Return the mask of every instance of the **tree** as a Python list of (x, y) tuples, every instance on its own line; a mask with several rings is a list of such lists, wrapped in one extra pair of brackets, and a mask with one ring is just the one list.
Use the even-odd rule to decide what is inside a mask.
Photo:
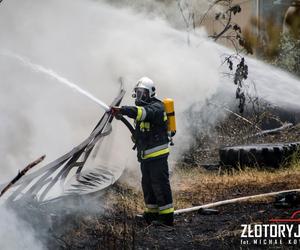
[[(216, 0), (212, 1), (210, 6), (200, 19), (199, 23), (195, 23), (195, 10), (191, 10), (187, 0), (177, 0), (178, 6), (186, 26), (188, 37), (188, 44), (190, 45), (189, 35), (192, 30), (195, 31), (195, 27), (202, 25), (206, 18), (214, 14), (214, 22), (216, 22), (220, 25), (221, 29), (208, 36), (214, 40), (214, 41), (225, 40), (230, 42), (234, 48), (234, 52), (231, 54), (224, 54), (222, 59), (223, 63), (227, 63), (228, 67), (232, 73), (233, 82), (236, 86), (236, 97), (239, 101), (239, 105), (238, 105), (240, 113), (243, 113), (246, 101), (246, 95), (244, 89), (245, 81), (248, 77), (248, 67), (245, 59), (244, 54), (252, 54), (253, 52), (252, 48), (248, 42), (244, 39), (240, 25), (232, 20), (234, 16), (242, 12), (241, 6), (233, 3), (233, 0)], [(215, 7), (219, 11), (214, 11)]]

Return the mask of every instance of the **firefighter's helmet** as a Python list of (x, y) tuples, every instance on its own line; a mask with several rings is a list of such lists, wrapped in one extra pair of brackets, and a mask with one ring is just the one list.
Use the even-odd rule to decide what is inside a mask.
[(133, 97), (136, 98), (136, 102), (139, 103), (149, 103), (150, 100), (156, 96), (156, 90), (155, 85), (153, 81), (147, 77), (141, 77), (143, 78), (139, 79), (134, 89)]

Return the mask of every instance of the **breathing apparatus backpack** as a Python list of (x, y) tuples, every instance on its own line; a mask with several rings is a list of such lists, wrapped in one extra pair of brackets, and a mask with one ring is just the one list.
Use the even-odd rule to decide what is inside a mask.
[(170, 145), (173, 146), (174, 144), (172, 138), (176, 133), (176, 122), (174, 104), (174, 100), (170, 98), (165, 98), (163, 101), (166, 114), (167, 114), (167, 120), (168, 132), (170, 140)]

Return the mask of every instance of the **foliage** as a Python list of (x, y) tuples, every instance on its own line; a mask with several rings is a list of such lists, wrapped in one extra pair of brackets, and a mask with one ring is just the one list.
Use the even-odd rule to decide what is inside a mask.
[(282, 34), (281, 37), (280, 43), (278, 47), (279, 51), (278, 56), (273, 60), (273, 64), (287, 71), (295, 74), (299, 76), (300, 76), (300, 40), (298, 40), (293, 36), (289, 33), (285, 33), (287, 34)]
[[(233, 4), (233, 0), (216, 0), (212, 5), (220, 5), (220, 4), (224, 7), (224, 11), (218, 12), (215, 16), (215, 21), (219, 22), (223, 25), (223, 29), (217, 33), (211, 36), (215, 41), (221, 39), (225, 39), (231, 42), (231, 43), (235, 49), (235, 53), (225, 56), (225, 61), (227, 64), (230, 71), (234, 71), (233, 76), (233, 82), (236, 86), (236, 98), (239, 102), (239, 106), (238, 106), (240, 113), (243, 113), (246, 101), (246, 96), (244, 90), (245, 84), (244, 80), (248, 79), (248, 67), (244, 57), (240, 55), (242, 52), (246, 54), (253, 54), (253, 50), (249, 43), (244, 39), (240, 25), (234, 22), (232, 18), (236, 15), (242, 12), (242, 7), (238, 4)], [(236, 61), (236, 68), (233, 67)], [(236, 60), (231, 60), (234, 58)]]
[[(217, 22), (222, 28), (213, 34), (208, 35), (215, 41), (222, 40), (230, 41), (234, 49), (234, 53), (222, 55), (225, 59), (224, 62), (226, 62), (231, 72), (234, 71), (233, 74), (228, 74), (233, 76), (233, 82), (236, 86), (236, 98), (239, 102), (239, 109), (240, 113), (243, 113), (246, 101), (246, 97), (244, 89), (246, 83), (244, 82), (248, 77), (248, 67), (244, 57), (243, 58), (242, 53), (248, 54), (252, 54), (253, 52), (252, 48), (245, 38), (243, 37), (242, 30), (239, 24), (233, 21), (234, 16), (241, 13), (243, 8), (238, 4), (234, 4), (232, 0), (214, 0), (206, 12), (205, 12), (197, 25), (201, 26), (207, 17), (214, 13), (214, 22)], [(187, 29), (188, 37), (188, 43), (190, 46), (189, 32), (193, 29), (195, 33), (195, 10), (190, 9), (187, 1), (181, 0), (177, 0), (178, 6)], [(213, 12), (214, 7), (219, 11)]]
[[(272, 16), (266, 19), (259, 19), (254, 16), (251, 20), (250, 26), (243, 31), (243, 35), (245, 39), (247, 44), (255, 51), (257, 55), (268, 61), (273, 60), (277, 56), (279, 51), (278, 46), (280, 42), (280, 38), (281, 26), (276, 25), (275, 18)], [(261, 27), (258, 32), (257, 27)]]
[[(243, 34), (246, 41), (256, 52), (257, 56), (268, 62), (281, 68), (289, 72), (300, 76), (300, 37), (299, 30), (300, 16), (292, 16), (289, 18), (287, 18), (287, 22), (288, 28), (281, 29), (283, 28), (276, 24), (274, 15), (269, 17), (270, 18), (262, 19), (252, 18), (251, 22), (251, 26), (244, 31)], [(260, 27), (259, 35), (257, 35), (257, 31), (253, 32), (255, 27)]]
[(233, 5), (232, 0), (218, 0), (213, 3), (213, 5), (221, 4), (224, 8), (224, 11), (216, 13), (215, 16), (215, 21), (219, 22), (223, 28), (218, 32), (210, 36), (211, 37), (216, 41), (219, 39), (225, 39), (231, 42), (237, 53), (241, 52), (243, 51), (247, 53), (252, 54), (253, 52), (251, 48), (246, 42), (247, 41), (243, 38), (242, 31), (242, 30), (239, 24), (233, 22), (233, 16), (234, 16), (242, 12), (242, 10), (241, 6), (237, 4)]

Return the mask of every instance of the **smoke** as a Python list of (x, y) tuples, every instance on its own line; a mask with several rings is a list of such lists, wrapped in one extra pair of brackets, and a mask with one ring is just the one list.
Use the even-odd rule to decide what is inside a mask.
[[(199, 122), (196, 117), (188, 121), (185, 115), (187, 109), (197, 103), (194, 107), (199, 109), (207, 98), (218, 92), (221, 103), (234, 98), (234, 87), (230, 79), (223, 79), (218, 75), (225, 68), (219, 68), (221, 54), (228, 50), (209, 41), (204, 29), (197, 29), (194, 35), (190, 34), (191, 46), (187, 46), (187, 36), (184, 23), (176, 1), (98, 1), (70, 0), (62, 1), (54, 0), (43, 2), (35, 0), (20, 1), (13, 0), (3, 2), (0, 9), (0, 65), (1, 83), (0, 113), (2, 121), (0, 125), (1, 148), (2, 170), (0, 182), (12, 176), (28, 161), (46, 153), (47, 157), (44, 164), (66, 152), (85, 139), (103, 112), (96, 104), (43, 73), (33, 70), (15, 58), (5, 56), (8, 52), (28, 58), (32, 62), (53, 70), (58, 74), (75, 83), (105, 102), (109, 104), (118, 91), (118, 78), (123, 75), (128, 93), (122, 104), (132, 104), (134, 100), (130, 98), (131, 89), (140, 77), (145, 75), (156, 81), (159, 98), (168, 97), (174, 98), (178, 124), (178, 132), (175, 139), (176, 146), (173, 150), (172, 156), (176, 158), (189, 144), (191, 139), (189, 124)], [(125, 161), (127, 167), (135, 168), (137, 164), (135, 154), (132, 150), (128, 131), (119, 122), (113, 122), (113, 133), (102, 149), (97, 161), (103, 160), (123, 169)], [(262, 90), (263, 97), (274, 101), (282, 101), (280, 87), (289, 83), (292, 78), (275, 69), (249, 58), (250, 64), (250, 76), (254, 78), (257, 88)], [(209, 1), (180, 1), (185, 10), (196, 9), (198, 18), (208, 9)], [(293, 95), (293, 102), (299, 91), (294, 78), (292, 86), (287, 90), (289, 95)], [(211, 125), (220, 116), (218, 111), (208, 116)], [(267, 75), (266, 66), (273, 73)]]
[[(186, 34), (169, 26), (167, 22), (158, 18), (147, 18), (142, 14), (135, 14), (127, 9), (117, 9), (103, 3), (87, 1), (61, 1), (55, 0), (44, 2), (34, 0), (20, 1), (4, 1), (0, 9), (1, 51), (10, 52), (29, 58), (32, 62), (52, 69), (59, 74), (74, 82), (107, 103), (111, 102), (118, 90), (117, 80), (119, 76), (124, 76), (128, 93), (124, 103), (133, 104), (132, 100), (128, 98), (135, 83), (142, 76), (147, 75), (156, 82), (160, 98), (173, 97), (176, 101), (176, 110), (179, 114), (195, 101), (203, 100), (215, 91), (219, 83), (218, 73), (215, 65), (219, 65), (219, 57), (213, 45), (205, 39), (206, 35), (204, 30), (199, 30), (200, 38), (194, 37), (201, 45), (197, 47), (188, 47), (186, 43)], [(2, 123), (1, 124), (1, 138), (3, 142), (0, 154), (4, 168), (1, 179), (11, 176), (29, 160), (46, 153), (48, 162), (70, 149), (86, 137), (102, 114), (102, 110), (92, 102), (67, 88), (48, 76), (28, 68), (17, 60), (3, 55), (0, 58), (2, 82), (0, 106)], [(117, 128), (114, 133), (110, 148), (119, 150), (107, 150), (114, 159), (114, 165), (126, 162), (130, 165), (136, 165), (135, 153), (131, 151), (129, 135), (125, 128)], [(121, 127), (115, 121), (114, 127)], [(106, 154), (106, 162), (110, 160)], [(179, 120), (179, 132), (181, 126)]]
[[(104, 0), (114, 6), (133, 9), (137, 13), (141, 13), (149, 18), (159, 17), (167, 21), (169, 25), (178, 29), (186, 31), (187, 27), (187, 20), (188, 25), (192, 27), (193, 23), (198, 24), (200, 23), (204, 14), (213, 16), (215, 13), (220, 11), (222, 7), (218, 5), (211, 9), (210, 13), (206, 13), (210, 7), (213, 1), (207, 0), (202, 1), (194, 0), (178, 0), (170, 1), (148, 0), (141, 1), (137, 0)], [(193, 20), (188, 16), (193, 14)], [(185, 15), (186, 21), (183, 18), (182, 15)]]
[[(186, 43), (186, 34), (171, 27), (166, 21), (159, 18), (145, 18), (145, 14), (134, 14), (132, 10), (115, 8), (103, 3), (79, 0), (70, 0), (62, 1), (56, 0), (44, 1), (32, 0), (22, 1), (12, 0), (3, 2), (0, 7), (0, 73), (1, 77), (0, 108), (1, 169), (0, 181), (5, 181), (15, 175), (16, 171), (45, 152), (47, 156), (45, 164), (66, 152), (85, 139), (103, 114), (103, 110), (96, 104), (45, 74), (28, 67), (21, 61), (6, 55), (12, 53), (28, 59), (33, 63), (51, 69), (59, 75), (78, 85), (109, 105), (118, 92), (118, 78), (123, 75), (128, 93), (123, 103), (132, 104), (131, 90), (141, 76), (149, 76), (156, 82), (160, 98), (173, 97), (176, 101), (176, 110), (179, 114), (195, 101), (202, 100), (214, 92), (218, 84), (217, 69), (205, 65), (217, 65), (219, 61), (218, 55), (212, 45), (205, 39), (206, 35), (204, 30), (200, 31), (201, 39), (194, 37), (203, 44), (197, 48), (189, 48)], [(104, 141), (94, 162), (91, 158), (86, 165), (92, 167), (99, 164), (107, 166), (117, 178), (125, 168), (132, 169), (134, 174), (139, 173), (135, 152), (131, 150), (132, 144), (129, 133), (123, 125), (114, 120), (112, 134)], [(6, 211), (13, 219), (9, 222), (1, 223), (0, 232), (1, 238), (5, 239), (5, 226), (11, 222), (12, 231), (26, 231), (28, 236), (34, 239), (33, 232), (27, 224), (18, 224), (13, 213)], [(10, 249), (19, 249), (15, 240), (8, 238), (3, 242)], [(32, 248), (40, 248), (39, 244), (31, 240)], [(183, 125), (179, 122), (178, 127), (180, 131)], [(136, 177), (133, 184), (138, 186)], [(178, 138), (185, 133), (179, 132)]]
[(281, 70), (272, 66), (256, 60), (252, 58), (248, 58), (249, 72), (249, 80), (256, 84), (257, 88), (257, 93), (259, 93), (260, 98), (264, 99), (275, 105), (289, 109), (294, 110), (300, 110), (300, 102), (299, 98), (300, 90), (300, 83), (299, 78), (287, 72)]
[(1, 238), (0, 245), (0, 249), (5, 249), (16, 250), (20, 249), (33, 250), (39, 250), (44, 249), (40, 241), (36, 238), (33, 230), (30, 225), (23, 221), (11, 210), (3, 206), (0, 206), (0, 219), (1, 223), (0, 232)]

